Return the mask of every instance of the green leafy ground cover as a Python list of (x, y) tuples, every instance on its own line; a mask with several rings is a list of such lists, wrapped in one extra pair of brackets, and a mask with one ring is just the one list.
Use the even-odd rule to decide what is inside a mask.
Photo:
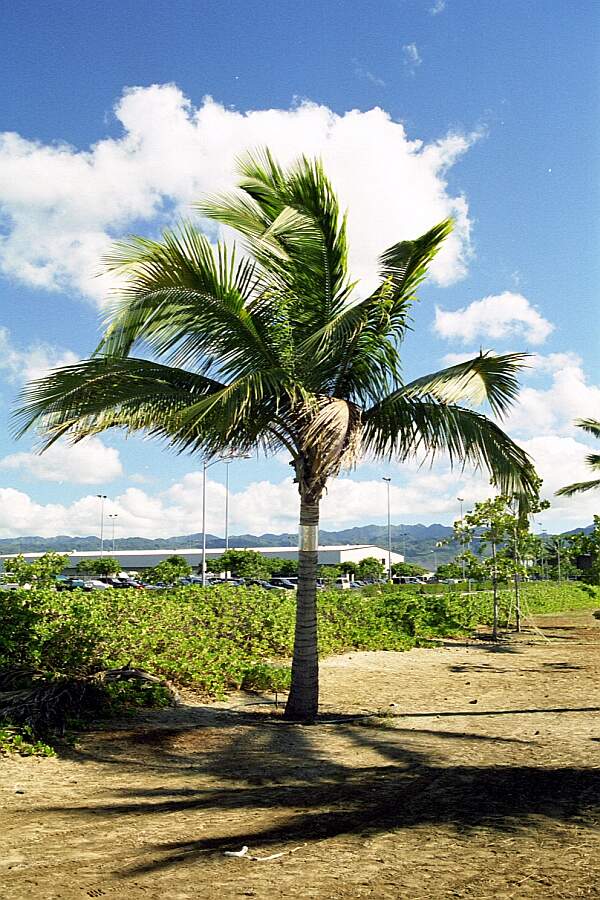
[[(51, 679), (85, 675), (105, 669), (132, 666), (204, 693), (209, 697), (222, 697), (230, 689), (283, 690), (290, 683), (287, 661), (292, 654), (295, 601), (294, 594), (251, 588), (209, 588), (190, 586), (161, 592), (110, 590), (94, 592), (59, 592), (47, 589), (0, 592), (0, 672), (30, 672)], [(464, 632), (491, 619), (491, 592), (464, 594), (456, 591), (436, 594), (407, 591), (403, 587), (382, 585), (360, 591), (322, 591), (319, 596), (320, 654), (329, 656), (352, 648), (402, 650), (433, 637)], [(541, 583), (523, 585), (523, 612), (542, 613), (600, 606), (600, 590), (589, 585)], [(125, 706), (165, 704), (169, 698), (160, 686), (127, 682), (107, 686), (107, 708), (118, 709)], [(17, 751), (15, 731), (0, 731), (0, 746)], [(510, 605), (511, 592), (501, 592), (505, 615)], [(33, 735), (21, 734), (26, 744), (34, 746)]]

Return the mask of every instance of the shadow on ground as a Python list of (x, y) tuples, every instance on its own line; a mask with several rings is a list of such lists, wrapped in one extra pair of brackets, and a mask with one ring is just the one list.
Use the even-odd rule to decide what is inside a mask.
[[(183, 838), (143, 847), (153, 860), (128, 869), (129, 876), (163, 869), (197, 858), (204, 861), (226, 849), (316, 842), (343, 835), (369, 835), (425, 825), (448, 825), (463, 832), (480, 827), (511, 833), (534, 825), (542, 816), (557, 823), (575, 820), (579, 828), (597, 828), (600, 805), (600, 769), (567, 767), (444, 765), (418, 747), (414, 736), (433, 734), (447, 742), (474, 738), (462, 732), (433, 732), (429, 729), (415, 730), (366, 728), (347, 722), (309, 727), (286, 724), (269, 715), (244, 711), (205, 715), (200, 710), (194, 727), (174, 727), (117, 734), (114, 741), (106, 734), (100, 753), (72, 753), (71, 758), (104, 762), (112, 766), (140, 766), (160, 772), (164, 786), (112, 790), (100, 804), (70, 807), (74, 827), (84, 827), (86, 819), (150, 816), (172, 823), (176, 813), (198, 812), (196, 834), (190, 834), (189, 815)], [(498, 760), (502, 762), (503, 747), (521, 740), (478, 735), (476, 741), (498, 741)], [(186, 786), (177, 786), (184, 773)], [(497, 710), (495, 716), (515, 711)], [(455, 715), (481, 715), (472, 711)], [(45, 807), (46, 814), (59, 808)]]

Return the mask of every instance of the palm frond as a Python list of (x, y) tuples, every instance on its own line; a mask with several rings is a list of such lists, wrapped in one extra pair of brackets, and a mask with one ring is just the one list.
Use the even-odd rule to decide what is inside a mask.
[(277, 327), (281, 317), (271, 297), (268, 318), (254, 316), (261, 293), (259, 276), (254, 263), (247, 259), (236, 261), (235, 252), (219, 244), (214, 251), (205, 237), (186, 225), (177, 232), (166, 232), (161, 243), (135, 238), (117, 245), (109, 260), (111, 269), (127, 274), (127, 282), (111, 311), (106, 332), (97, 351), (105, 355), (125, 356), (137, 343), (173, 365), (191, 368), (220, 379), (229, 380), (265, 367), (282, 366), (289, 357), (289, 332)]
[(594, 419), (588, 418), (590, 419), (578, 419), (574, 422), (578, 427), (597, 438), (600, 439), (600, 421)]
[(239, 193), (210, 198), (195, 206), (205, 216), (234, 228), (244, 235), (248, 250), (269, 277), (273, 288), (304, 300), (297, 308), (297, 316), (302, 322), (327, 321), (343, 304), (349, 293), (347, 266), (346, 222), (340, 212), (336, 197), (319, 161), (302, 157), (286, 171), (278, 165), (267, 150), (245, 155), (239, 162)]
[(442, 402), (453, 403), (467, 401), (480, 405), (487, 402), (496, 415), (504, 415), (517, 396), (519, 391), (518, 374), (523, 367), (528, 354), (516, 353), (497, 355), (482, 352), (475, 358), (449, 367), (429, 375), (423, 376), (407, 384), (399, 392), (405, 397), (431, 397)]
[(493, 422), (480, 413), (456, 405), (401, 395), (396, 393), (378, 403), (363, 415), (364, 429), (363, 439), (365, 450), (379, 457), (396, 458), (401, 462), (417, 454), (433, 459), (442, 454), (447, 456), (451, 465), (458, 464), (486, 470), (502, 493), (514, 495), (534, 496), (537, 477), (530, 457)]
[[(579, 482), (564, 486), (555, 492), (555, 496), (572, 496), (576, 494), (586, 492), (600, 487), (600, 480), (589, 480), (591, 481)], [(600, 422), (595, 419), (589, 418), (576, 420), (575, 424), (583, 430), (600, 439)], [(595, 453), (591, 453), (586, 456), (586, 462), (593, 472), (600, 469), (600, 455)]]
[(429, 265), (439, 250), (446, 237), (451, 233), (453, 226), (453, 220), (449, 218), (437, 224), (418, 238), (399, 242), (388, 248), (380, 257), (380, 274), (383, 280), (382, 286), (388, 283), (393, 287), (394, 293), (406, 297), (413, 295), (416, 289), (426, 276)]
[(564, 496), (569, 497), (579, 493), (583, 493), (595, 489), (600, 488), (600, 479), (599, 479), (575, 483), (561, 488), (555, 492), (555, 496)]

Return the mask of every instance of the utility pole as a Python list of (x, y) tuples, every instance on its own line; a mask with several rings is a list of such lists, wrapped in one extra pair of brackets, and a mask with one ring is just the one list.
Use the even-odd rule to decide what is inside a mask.
[(115, 526), (116, 522), (114, 521), (118, 518), (118, 514), (109, 514), (108, 517), (112, 522), (112, 553), (115, 554)]
[(229, 489), (229, 465), (233, 460), (250, 458), (247, 454), (237, 456), (219, 457), (209, 462), (204, 459), (202, 471), (203, 475), (202, 484), (202, 539), (201, 568), (202, 586), (206, 586), (206, 473), (207, 469), (216, 464), (222, 462), (226, 462), (226, 491), (225, 524), (225, 535), (226, 549), (228, 549), (229, 542), (228, 527), (228, 517), (229, 507), (228, 503)]
[[(462, 580), (464, 584), (465, 578), (465, 569), (464, 548), (463, 541), (462, 537), (461, 537), (462, 575)], [(458, 497), (457, 499), (460, 504), (460, 512), (461, 532), (462, 536), (463, 518), (463, 506), (464, 498)]]
[(100, 506), (101, 506), (100, 525), (100, 554), (102, 558), (104, 551), (104, 502), (107, 498), (107, 495), (98, 494), (97, 497), (101, 501)]
[(392, 582), (392, 569), (391, 556), (392, 552), (391, 545), (391, 516), (390, 493), (391, 477), (387, 477), (383, 476), (382, 478), (387, 486), (387, 520), (388, 542), (388, 582)]
[(229, 524), (228, 526), (229, 518), (229, 466), (232, 460), (228, 460), (225, 462), (226, 470), (226, 486), (225, 509), (225, 550), (229, 550)]

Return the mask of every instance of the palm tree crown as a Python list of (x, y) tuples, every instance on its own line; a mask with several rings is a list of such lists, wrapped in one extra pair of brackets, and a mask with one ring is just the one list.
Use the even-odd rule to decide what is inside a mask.
[[(587, 481), (574, 483), (566, 486), (556, 491), (556, 496), (571, 496), (578, 493), (586, 492), (593, 489), (600, 488), (600, 478)], [(579, 427), (596, 438), (600, 438), (600, 421), (593, 419), (579, 419), (574, 423)], [(594, 472), (600, 472), (600, 454), (591, 453), (586, 456), (586, 461), (590, 469)]]
[[(410, 310), (428, 266), (452, 227), (447, 219), (417, 239), (394, 244), (380, 257), (380, 281), (375, 291), (360, 299), (348, 272), (346, 222), (320, 162), (303, 158), (285, 171), (266, 150), (241, 160), (239, 191), (197, 204), (202, 215), (241, 234), (245, 251), (241, 258), (223, 242), (215, 247), (189, 223), (164, 234), (161, 242), (136, 237), (115, 246), (107, 267), (125, 277), (124, 287), (110, 309), (102, 341), (92, 358), (61, 369), (26, 386), (20, 411), (21, 432), (37, 424), (48, 446), (63, 435), (75, 441), (114, 426), (158, 436), (178, 451), (193, 451), (209, 457), (219, 454), (287, 450), (291, 456), (301, 497), (301, 528), (317, 529), (319, 502), (327, 481), (362, 454), (404, 460), (414, 455), (447, 453), (451, 461), (486, 469), (503, 494), (534, 495), (535, 475), (530, 459), (491, 419), (461, 404), (487, 402), (494, 413), (502, 415), (516, 397), (523, 354), (492, 355), (481, 353), (473, 359), (406, 383), (402, 375), (399, 350), (410, 323)], [(310, 541), (301, 547), (298, 609), (314, 607), (316, 553)], [(294, 706), (303, 719), (314, 716), (314, 695), (311, 708)], [(302, 667), (294, 654), (295, 678)], [(297, 620), (297, 641), (303, 626)]]

